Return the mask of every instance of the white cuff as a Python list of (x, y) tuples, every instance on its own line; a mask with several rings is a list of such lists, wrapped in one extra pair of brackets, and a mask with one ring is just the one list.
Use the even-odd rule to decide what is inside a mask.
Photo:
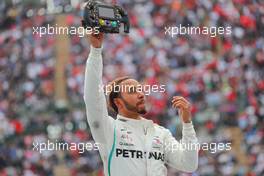
[(183, 123), (183, 127), (182, 130), (183, 136), (193, 136), (194, 134), (194, 137), (196, 133), (195, 132), (192, 122), (188, 123)]
[(189, 129), (193, 127), (192, 121), (189, 123), (184, 123), (183, 121), (182, 125), (183, 123), (183, 129)]
[(103, 47), (99, 48), (96, 48), (91, 45), (90, 46), (90, 54), (94, 56), (98, 56), (101, 55)]

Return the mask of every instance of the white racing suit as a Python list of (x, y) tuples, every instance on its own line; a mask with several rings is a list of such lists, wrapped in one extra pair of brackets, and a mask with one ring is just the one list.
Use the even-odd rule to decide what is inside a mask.
[[(179, 142), (171, 135), (170, 131), (154, 123), (150, 120), (145, 119), (137, 120), (128, 118), (118, 115), (116, 120), (109, 116), (108, 116), (106, 99), (103, 91), (99, 88), (102, 83), (102, 72), (103, 68), (102, 57), (102, 48), (93, 48), (91, 45), (91, 50), (86, 64), (85, 75), (84, 94), (84, 98), (86, 106), (87, 119), (94, 139), (99, 145), (99, 152), (104, 164), (104, 172), (105, 176), (167, 176), (167, 170), (165, 164), (185, 172), (194, 172), (198, 166), (198, 150), (179, 150)], [(182, 143), (197, 143), (196, 133), (193, 127), (192, 123), (183, 123), (182, 138)]]

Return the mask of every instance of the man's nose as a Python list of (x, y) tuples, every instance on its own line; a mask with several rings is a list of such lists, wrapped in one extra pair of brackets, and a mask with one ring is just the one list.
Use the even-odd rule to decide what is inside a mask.
[(139, 99), (143, 99), (144, 97), (144, 93), (141, 91), (138, 92), (138, 97)]

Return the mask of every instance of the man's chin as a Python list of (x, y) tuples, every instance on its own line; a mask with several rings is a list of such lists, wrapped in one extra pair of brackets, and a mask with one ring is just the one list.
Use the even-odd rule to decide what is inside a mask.
[(136, 109), (137, 107), (137, 113), (138, 113), (142, 115), (146, 114), (147, 112), (145, 105), (146, 104), (141, 104), (137, 105)]
[(144, 110), (142, 110), (137, 112), (141, 115), (144, 115), (148, 112)]
[(144, 107), (143, 109), (139, 109), (138, 112), (139, 114), (143, 115), (147, 113), (146, 109)]

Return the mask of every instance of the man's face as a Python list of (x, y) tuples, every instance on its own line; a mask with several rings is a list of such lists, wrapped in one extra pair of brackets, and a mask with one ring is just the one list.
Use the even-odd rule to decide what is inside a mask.
[(120, 99), (123, 103), (127, 110), (139, 113), (140, 114), (144, 114), (148, 111), (146, 111), (145, 102), (145, 96), (143, 91), (138, 87), (142, 87), (139, 82), (133, 79), (127, 79), (120, 84), (121, 91), (120, 96), (121, 94)]

